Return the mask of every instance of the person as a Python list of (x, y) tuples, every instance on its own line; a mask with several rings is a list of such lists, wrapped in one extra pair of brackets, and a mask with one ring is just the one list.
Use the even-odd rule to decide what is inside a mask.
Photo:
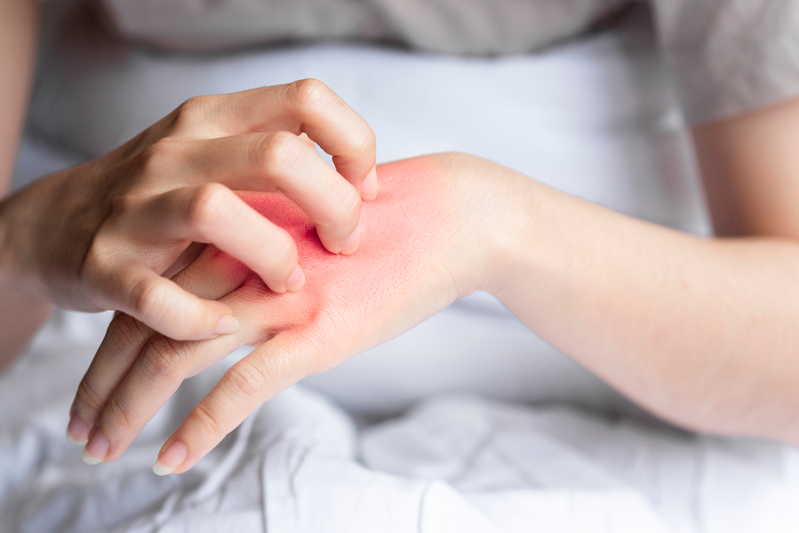
[[(165, 443), (154, 468), (160, 474), (186, 472), (259, 405), (304, 376), (325, 370), (414, 326), (460, 296), (482, 289), (492, 293), (534, 331), (646, 409), (688, 429), (799, 442), (799, 423), (794, 414), (799, 334), (793, 324), (799, 308), (799, 224), (797, 166), (791, 145), (799, 118), (799, 69), (789, 52), (798, 46), (791, 25), (799, 13), (794, 3), (718, 1), (657, 3), (664, 41), (679, 71), (716, 237), (705, 239), (636, 220), (568, 196), (497, 165), (465, 154), (439, 154), (374, 167), (374, 136), (364, 122), (322, 84), (312, 80), (236, 94), (196, 98), (107, 156), (49, 176), (3, 200), (0, 217), (4, 361), (13, 358), (55, 305), (84, 310), (114, 309), (118, 312), (77, 393), (68, 432), (91, 464), (118, 458), (147, 421), (184, 380), (245, 343), (259, 347), (234, 366)], [(419, 23), (421, 30), (397, 35), (430, 50), (449, 51), (505, 53), (541, 46), (575, 33), (621, 2), (575, 2), (576, 19), (564, 15), (557, 32), (533, 43), (512, 31), (468, 32), (470, 11), (483, 16), (479, 2), (464, 10), (463, 39), (442, 33), (423, 17), (425, 2), (406, 2), (407, 11), (386, 0), (394, 19)], [(3, 98), (3, 167), (8, 175), (22, 120), (32, 57), (35, 4), (5, 0), (0, 15), (9, 31), (2, 32)], [(333, 155), (337, 171), (328, 170), (312, 150), (308, 138)], [(182, 46), (192, 34), (176, 31), (172, 39), (155, 31), (153, 42)], [(242, 43), (228, 34), (211, 41), (226, 46), (249, 43), (245, 31)], [(116, 13), (137, 12), (132, 3), (110, 2)], [(523, 8), (511, 1), (491, 9), (507, 14)], [(348, 35), (354, 28), (330, 24), (330, 36)], [(132, 17), (131, 29), (146, 29), (146, 17)], [(294, 36), (307, 36), (308, 25), (297, 24)], [(734, 55), (725, 45), (744, 44)], [(230, 188), (257, 191), (235, 195)], [(533, 11), (549, 4), (530, 2)]]

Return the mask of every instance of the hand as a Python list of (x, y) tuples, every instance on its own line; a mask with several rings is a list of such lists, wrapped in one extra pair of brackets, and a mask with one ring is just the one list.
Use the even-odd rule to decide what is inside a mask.
[(346, 257), (327, 254), (313, 231), (311, 223), (302, 212), (279, 195), (245, 195), (243, 200), (294, 236), (308, 281), (303, 292), (278, 294), (268, 290), (245, 266), (210, 245), (196, 261), (177, 275), (175, 282), (208, 298), (221, 298), (241, 319), (241, 327), (234, 334), (200, 342), (178, 342), (153, 332), (128, 315), (116, 315), (95, 358), (80, 385), (73, 405), (69, 433), (74, 441), (81, 436), (75, 429), (95, 428), (83, 453), (89, 463), (117, 460), (147, 422), (176, 390), (183, 380), (198, 373), (244, 344), (260, 347), (232, 367), (164, 445), (155, 471), (162, 473), (187, 471), (263, 402), (304, 377), (336, 366), (354, 355), (393, 338), (437, 312), (458, 297), (490, 286), (503, 257), (500, 248), (506, 218), (515, 216), (508, 199), (513, 197), (506, 175), (515, 174), (484, 161), (461, 155), (439, 155), (380, 166), (380, 199), (364, 205), (361, 222), (364, 240), (357, 255)]
[[(134, 139), (104, 157), (46, 177), (0, 203), (0, 283), (68, 308), (85, 311), (120, 310), (173, 339), (205, 339), (234, 331), (238, 324), (227, 304), (198, 298), (167, 279), (193, 260), (202, 249), (194, 243), (211, 243), (245, 263), (273, 292), (298, 291), (305, 283), (295, 244), (290, 235), (244, 203), (232, 190), (281, 191), (308, 214), (328, 252), (350, 254), (358, 248), (361, 199), (372, 200), (377, 193), (374, 134), (364, 121), (320, 81), (304, 80), (294, 83), (231, 94), (193, 98)], [(337, 173), (318, 156), (309, 138), (334, 157)]]

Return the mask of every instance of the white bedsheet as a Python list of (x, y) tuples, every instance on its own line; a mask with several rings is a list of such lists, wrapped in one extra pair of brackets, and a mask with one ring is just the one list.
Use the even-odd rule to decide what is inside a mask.
[(67, 444), (63, 434), (75, 385), (88, 364), (110, 316), (58, 312), (25, 355), (0, 382), (0, 531), (34, 533), (65, 532), (241, 532), (461, 532), (710, 532), (717, 533), (788, 532), (799, 531), (799, 449), (751, 440), (698, 436), (631, 417), (617, 417), (561, 406), (526, 406), (493, 402), (471, 395), (446, 395), (427, 399), (405, 415), (359, 428), (342, 409), (318, 394), (295, 386), (263, 406), (189, 474), (159, 478), (149, 470), (161, 443), (241, 352), (183, 385), (118, 462), (89, 467), (80, 460), (80, 450)]

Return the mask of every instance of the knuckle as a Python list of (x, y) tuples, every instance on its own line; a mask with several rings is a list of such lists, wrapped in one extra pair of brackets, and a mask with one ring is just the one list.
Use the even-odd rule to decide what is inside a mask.
[(108, 269), (110, 256), (114, 253), (105, 244), (105, 242), (99, 235), (95, 235), (84, 257), (81, 270), (84, 278), (88, 280), (97, 280), (103, 277), (103, 273)]
[(312, 107), (316, 106), (330, 98), (332, 92), (324, 83), (317, 79), (311, 78), (294, 81), (290, 86), (289, 94), (293, 101), (301, 107)]
[(132, 303), (135, 314), (139, 316), (146, 316), (155, 321), (159, 320), (164, 311), (163, 306), (167, 296), (165, 288), (154, 279), (146, 278), (137, 283), (132, 291)]
[(104, 419), (106, 420), (110, 419), (115, 426), (125, 429), (129, 429), (135, 427), (135, 414), (124, 404), (116, 393), (115, 393), (107, 405), (104, 412)]
[(152, 339), (141, 355), (141, 363), (144, 371), (152, 378), (156, 380), (167, 379), (177, 376), (180, 370), (181, 362), (181, 354), (173, 339), (159, 335)]
[(299, 156), (300, 151), (298, 144), (299, 138), (291, 133), (284, 131), (278, 131), (269, 134), (263, 138), (260, 144), (255, 151), (256, 164), (276, 173), (285, 168), (290, 166)]
[(194, 227), (202, 228), (214, 223), (218, 220), (221, 211), (228, 199), (229, 191), (225, 186), (218, 183), (208, 183), (199, 187), (190, 202), (186, 214), (189, 224)]
[(236, 365), (231, 368), (228, 373), (228, 378), (229, 382), (235, 390), (240, 391), (244, 396), (258, 400), (262, 398), (265, 383), (267, 382), (266, 377), (263, 372), (254, 365), (250, 364), (244, 364), (242, 365)]
[(102, 397), (92, 385), (88, 379), (84, 378), (80, 383), (78, 388), (76, 405), (80, 405), (92, 412), (97, 413), (102, 410), (105, 404)]
[(179, 105), (174, 112), (175, 121), (176, 125), (194, 125), (206, 116), (214, 101), (214, 96), (196, 96), (188, 99)]
[(113, 353), (118, 354), (124, 354), (131, 348), (137, 345), (149, 332), (148, 328), (141, 322), (126, 313), (117, 313), (109, 326), (107, 335), (107, 339), (112, 343), (114, 348)]
[(140, 151), (136, 156), (139, 170), (146, 174), (154, 173), (162, 169), (165, 163), (175, 156), (176, 151), (176, 142), (163, 138), (154, 142)]
[(205, 435), (225, 435), (227, 432), (224, 425), (207, 407), (203, 401), (194, 408), (194, 419), (203, 429), (202, 433)]

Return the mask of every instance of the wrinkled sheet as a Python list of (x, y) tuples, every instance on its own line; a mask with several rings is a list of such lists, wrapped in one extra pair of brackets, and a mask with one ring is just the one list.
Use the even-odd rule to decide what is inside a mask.
[(758, 441), (694, 435), (645, 420), (564, 407), (493, 402), (474, 395), (441, 395), (423, 401), (403, 415), (368, 424), (358, 424), (326, 397), (296, 385), (265, 404), (189, 474), (157, 478), (150, 469), (162, 442), (242, 351), (184, 384), (119, 461), (90, 468), (81, 461), (80, 452), (63, 438), (72, 394), (111, 316), (58, 312), (23, 357), (0, 381), (0, 518), (2, 531), (32, 532), (288, 532), (562, 532), (770, 532), (799, 530), (799, 452), (796, 448)]

